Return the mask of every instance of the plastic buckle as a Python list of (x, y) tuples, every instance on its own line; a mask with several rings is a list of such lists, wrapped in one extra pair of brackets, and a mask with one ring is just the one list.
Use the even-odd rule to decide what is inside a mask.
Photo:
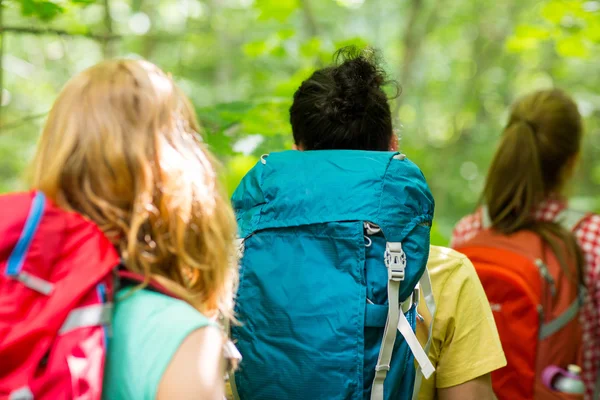
[[(404, 280), (405, 276), (406, 260), (406, 256), (404, 252), (400, 243), (396, 243), (390, 244), (389, 241), (386, 245), (385, 260), (386, 267), (388, 268), (388, 279), (394, 281), (400, 281)], [(395, 246), (395, 249), (391, 248)]]
[(378, 365), (375, 367), (375, 371), (377, 372), (382, 371), (386, 371), (387, 373), (390, 369), (390, 365)]

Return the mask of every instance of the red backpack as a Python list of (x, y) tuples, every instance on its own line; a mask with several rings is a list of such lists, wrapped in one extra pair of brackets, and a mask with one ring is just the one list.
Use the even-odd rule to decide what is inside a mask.
[(114, 276), (120, 258), (111, 243), (93, 223), (74, 213), (66, 212), (48, 202), (41, 192), (0, 196), (0, 400), (56, 400), (71, 399), (100, 400), (115, 281)]
[[(573, 259), (569, 264), (569, 276), (563, 271), (557, 258), (548, 245), (544, 245), (540, 237), (533, 232), (523, 231), (508, 236), (499, 234), (487, 228), (457, 250), (468, 256), (474, 265), (489, 300), (507, 360), (507, 366), (491, 373), (494, 392), (499, 400), (560, 399), (575, 399), (584, 397), (552, 391), (541, 382), (542, 370), (551, 365), (566, 367), (570, 364), (581, 364), (582, 333), (578, 317), (585, 289), (572, 278), (579, 276)], [(566, 209), (556, 217), (556, 222), (570, 230), (574, 230), (586, 215)], [(484, 228), (489, 227), (489, 220), (484, 216)]]

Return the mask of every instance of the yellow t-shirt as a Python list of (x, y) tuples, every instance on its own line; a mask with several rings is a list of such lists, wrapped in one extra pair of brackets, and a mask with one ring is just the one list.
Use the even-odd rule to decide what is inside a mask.
[[(446, 388), (461, 384), (500, 368), (507, 364), (501, 345), (492, 313), (484, 291), (473, 266), (467, 257), (449, 248), (431, 246), (429, 258), (427, 266), (432, 284), (432, 289), (436, 305), (436, 311), (429, 357), (436, 369), (435, 373), (428, 380), (422, 379), (418, 400), (436, 399), (436, 388)], [(417, 309), (425, 321), (417, 323), (417, 337), (423, 345), (427, 342), (428, 328), (431, 319), (422, 296)]]

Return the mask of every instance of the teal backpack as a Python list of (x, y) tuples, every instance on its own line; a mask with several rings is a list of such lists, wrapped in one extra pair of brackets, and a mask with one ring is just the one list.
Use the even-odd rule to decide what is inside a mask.
[[(245, 176), (232, 198), (238, 222), (240, 238), (240, 279), (235, 312), (240, 324), (232, 328), (232, 336), (244, 358), (231, 383), (235, 397), (243, 400), (390, 399), (412, 399), (415, 382), (433, 372), (433, 367), (415, 336), (419, 289), (423, 290), (432, 316), (434, 305), (426, 268), (430, 242), (430, 230), (434, 209), (434, 201), (421, 171), (401, 153), (335, 150), (331, 151), (287, 151), (266, 156)], [(418, 375), (414, 361), (415, 356), (423, 373)]]

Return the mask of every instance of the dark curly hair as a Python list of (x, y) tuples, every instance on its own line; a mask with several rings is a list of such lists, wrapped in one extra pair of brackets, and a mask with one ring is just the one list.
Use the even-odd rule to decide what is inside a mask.
[(383, 89), (386, 84), (396, 84), (392, 81), (388, 81), (385, 73), (381, 67), (379, 53), (371, 48), (360, 50), (353, 46), (340, 49), (334, 55), (335, 64), (316, 71), (306, 80), (301, 85), (294, 95), (294, 100), (290, 110), (290, 118), (295, 144), (306, 150), (342, 149), (388, 151), (393, 132), (391, 112), (387, 96)]

